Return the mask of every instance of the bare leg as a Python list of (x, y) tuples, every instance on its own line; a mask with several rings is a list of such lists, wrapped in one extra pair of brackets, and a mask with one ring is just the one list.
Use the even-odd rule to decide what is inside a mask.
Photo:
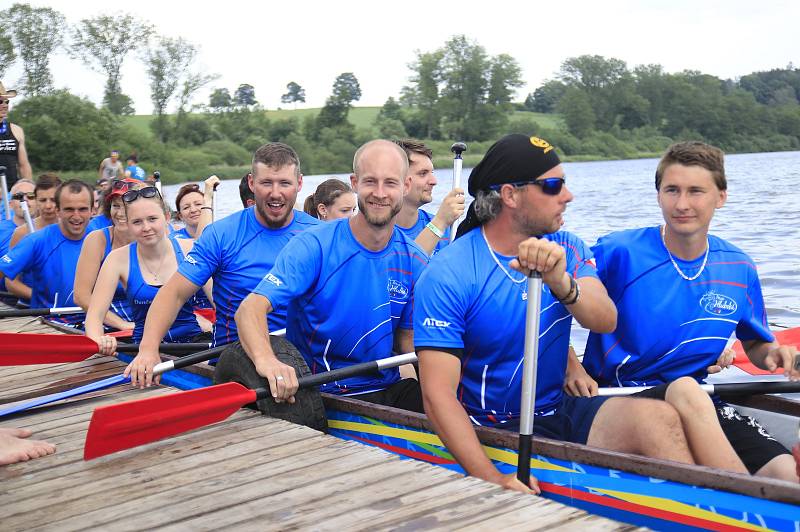
[(640, 398), (624, 398), (616, 397), (606, 401), (599, 409), (590, 430), (587, 444), (602, 448), (691, 464), (695, 463), (687, 442), (678, 414), (675, 409), (664, 401)]
[(28, 460), (51, 454), (55, 452), (55, 446), (44, 441), (32, 440), (23, 439), (30, 436), (31, 432), (26, 429), (4, 428), (0, 428), (0, 465), (5, 465)]
[(750, 474), (747, 469), (730, 443), (720, 425), (714, 405), (707, 393), (703, 391), (695, 380), (689, 377), (684, 377), (670, 384), (666, 392), (665, 401), (674, 407), (678, 412), (691, 451), (697, 464), (744, 474)]
[[(759, 476), (778, 479), (797, 483), (800, 482), (799, 474), (800, 464), (800, 460), (796, 463), (792, 455), (787, 453), (775, 457), (755, 473)], [(796, 446), (797, 451), (796, 456), (800, 459), (800, 447)]]

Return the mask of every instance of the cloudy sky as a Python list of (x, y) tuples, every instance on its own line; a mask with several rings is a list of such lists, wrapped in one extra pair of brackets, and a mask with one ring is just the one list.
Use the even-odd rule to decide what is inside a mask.
[[(556, 2), (525, 1), (434, 1), (375, 2), (344, 0), (320, 2), (305, 1), (235, 0), (211, 3), (140, 0), (132, 2), (85, 0), (30, 2), (36, 6), (50, 6), (62, 12), (70, 24), (103, 13), (128, 12), (151, 22), (161, 34), (188, 39), (201, 47), (198, 68), (221, 77), (198, 96), (198, 101), (205, 102), (211, 87), (227, 87), (232, 92), (241, 82), (254, 85), (257, 99), (270, 110), (280, 106), (280, 97), (289, 81), (296, 81), (306, 89), (308, 107), (322, 106), (338, 73), (353, 72), (360, 81), (363, 95), (358, 105), (380, 105), (390, 96), (398, 96), (410, 73), (406, 65), (414, 60), (416, 50), (431, 51), (441, 46), (451, 35), (463, 33), (485, 47), (490, 54), (507, 53), (518, 59), (527, 85), (518, 92), (518, 101), (557, 71), (563, 59), (584, 54), (594, 54), (626, 60), (629, 66), (658, 62), (670, 73), (691, 68), (727, 79), (754, 71), (800, 64), (800, 41), (796, 38), (800, 2), (789, 0), (739, 1), (666, 0), (640, 1), (609, 0), (604, 2), (568, 0)], [(100, 103), (105, 79), (59, 51), (51, 60), (56, 87), (64, 87)], [(132, 55), (123, 66), (122, 90), (134, 99), (137, 114), (151, 113), (147, 80), (142, 64)], [(7, 88), (14, 87), (22, 74), (19, 62), (6, 71), (4, 83)], [(0, 0), (0, 9), (9, 8), (13, 1)]]

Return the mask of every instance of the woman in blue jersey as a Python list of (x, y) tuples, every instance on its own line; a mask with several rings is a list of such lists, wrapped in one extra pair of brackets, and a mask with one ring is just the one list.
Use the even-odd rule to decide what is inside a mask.
[[(114, 180), (110, 192), (104, 197), (103, 214), (111, 220), (112, 225), (91, 231), (84, 241), (76, 269), (73, 299), (83, 310), (88, 310), (91, 297), (101, 266), (112, 250), (128, 245), (132, 240), (128, 227), (122, 197), (124, 193), (133, 188), (141, 188), (142, 184), (137, 180), (127, 179)], [(131, 330), (135, 327), (124, 289), (118, 285), (108, 311), (103, 321), (105, 325), (120, 330)]]
[[(140, 342), (148, 310), (158, 290), (175, 272), (184, 255), (191, 247), (191, 241), (179, 241), (168, 237), (168, 212), (160, 194), (155, 187), (127, 190), (122, 197), (130, 233), (136, 241), (111, 252), (101, 268), (86, 317), (86, 334), (100, 344), (100, 353), (110, 355), (116, 351), (116, 338), (103, 335), (102, 320), (108, 309), (118, 284), (122, 284), (125, 288), (135, 323), (133, 338), (134, 342)], [(192, 342), (204, 331), (189, 304), (185, 304), (164, 338), (165, 342)], [(210, 298), (210, 286), (205, 286), (206, 292)], [(206, 331), (210, 329), (209, 324), (204, 322)]]
[(205, 180), (202, 193), (199, 184), (187, 184), (181, 187), (176, 197), (177, 218), (184, 223), (184, 227), (173, 232), (173, 238), (184, 238), (197, 239), (202, 233), (203, 228), (213, 221), (212, 210), (212, 204), (215, 188), (220, 182), (219, 178), (214, 175)]

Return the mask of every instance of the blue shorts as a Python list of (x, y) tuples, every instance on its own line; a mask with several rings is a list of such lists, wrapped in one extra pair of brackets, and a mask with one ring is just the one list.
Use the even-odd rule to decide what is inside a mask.
[[(601, 397), (597, 396), (589, 398), (579, 397), (574, 397), (564, 393), (560, 404), (554, 411), (535, 415), (533, 431), (534, 435), (561, 441), (566, 441), (581, 444), (586, 444), (594, 419), (600, 408), (609, 397)], [(506, 430), (519, 431), (519, 425), (504, 424), (497, 427)]]

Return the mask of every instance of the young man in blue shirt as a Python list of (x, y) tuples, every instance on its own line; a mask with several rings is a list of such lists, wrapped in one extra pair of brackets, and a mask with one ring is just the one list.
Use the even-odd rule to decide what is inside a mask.
[[(297, 387), (297, 376), (294, 368), (279, 361), (271, 349), (265, 316), (288, 308), (287, 338), (299, 349), (313, 374), (391, 356), (392, 352), (413, 352), (412, 310), (415, 285), (428, 260), (427, 255), (420, 247), (395, 227), (395, 218), (402, 204), (408, 165), (407, 157), (401, 148), (385, 139), (365, 143), (355, 154), (351, 184), (358, 197), (359, 212), (355, 216), (326, 223), (293, 239), (282, 251), (274, 267), (243, 302), (236, 314), (242, 345), (260, 375), (266, 378), (276, 401), (292, 400)], [(364, 400), (420, 412), (422, 404), (418, 381), (413, 376), (413, 367), (402, 370), (395, 368), (373, 375), (354, 377), (325, 385), (324, 391), (357, 397)]]
[(397, 228), (416, 242), (431, 256), (439, 251), (450, 242), (450, 227), (464, 212), (465, 201), (463, 189), (453, 189), (445, 196), (435, 216), (420, 208), (432, 201), (432, 191), (437, 184), (432, 161), (432, 150), (419, 141), (405, 139), (393, 141), (404, 149), (409, 161), (408, 180), (408, 191), (404, 198), (403, 205), (396, 221)]
[[(290, 146), (280, 143), (269, 143), (260, 147), (254, 155), (249, 183), (255, 197), (255, 205), (207, 226), (192, 248), (190, 240), (180, 240), (187, 254), (177, 271), (158, 292), (148, 314), (139, 353), (127, 368), (133, 384), (149, 386), (153, 382), (152, 367), (159, 363), (158, 345), (184, 303), (198, 291), (209, 279), (213, 279), (213, 301), (216, 311), (216, 320), (214, 328), (214, 346), (239, 340), (234, 314), (242, 301), (271, 269), (279, 253), (292, 237), (322, 222), (292, 208), (302, 184), (299, 157)], [(285, 327), (286, 312), (275, 312), (269, 317), (273, 330)]]
[(539, 491), (534, 479), (527, 487), (512, 474), (502, 475), (485, 454), (473, 429), (474, 424), (515, 430), (519, 425), (527, 275), (532, 268), (542, 273), (543, 284), (534, 431), (541, 436), (686, 463), (694, 463), (675, 409), (656, 400), (617, 398), (574, 398), (563, 393), (571, 321), (574, 316), (583, 327), (602, 332), (612, 331), (616, 324), (616, 309), (596, 275), (591, 252), (577, 236), (561, 230), (564, 210), (573, 197), (564, 184), (564, 171), (552, 145), (538, 138), (510, 134), (493, 145), (469, 176), (469, 191), (475, 198), (454, 242), (438, 253), (420, 279), (415, 296), (415, 347), (418, 354), (425, 410), (443, 442), (469, 474), (522, 492)]
[(32, 276), (31, 291), (31, 307), (36, 308), (69, 307), (75, 306), (73, 299), (74, 274), (89, 219), (93, 202), (93, 190), (82, 181), (73, 179), (61, 184), (55, 192), (55, 200), (58, 218), (58, 223), (46, 227), (26, 236), (13, 248), (0, 258), (0, 270), (7, 278), (7, 284), (13, 292), (15, 285), (21, 283), (22, 272), (29, 272)]
[[(677, 408), (693, 450), (705, 446), (712, 457), (734, 450), (740, 459), (738, 471), (798, 482), (792, 454), (765, 431), (755, 419), (740, 414), (736, 409), (715, 397), (714, 403), (698, 389), (697, 382), (732, 363), (724, 348), (733, 334), (741, 340), (750, 360), (759, 368), (782, 372), (794, 380), (800, 378), (799, 368), (793, 368), (796, 347), (778, 345), (769, 329), (758, 275), (753, 260), (735, 245), (708, 233), (715, 210), (722, 207), (728, 197), (722, 150), (700, 142), (683, 142), (671, 146), (658, 164), (655, 181), (658, 202), (664, 219), (664, 225), (617, 232), (600, 238), (593, 248), (599, 273), (619, 311), (618, 329), (610, 333), (590, 333), (583, 362), (589, 378), (575, 359), (569, 380), (586, 383), (581, 387), (591, 395), (597, 388), (593, 377), (601, 386), (656, 386), (641, 395), (666, 400)], [(698, 413), (703, 403), (711, 407), (710, 420)], [(709, 427), (716, 427), (715, 434), (699, 433)]]

